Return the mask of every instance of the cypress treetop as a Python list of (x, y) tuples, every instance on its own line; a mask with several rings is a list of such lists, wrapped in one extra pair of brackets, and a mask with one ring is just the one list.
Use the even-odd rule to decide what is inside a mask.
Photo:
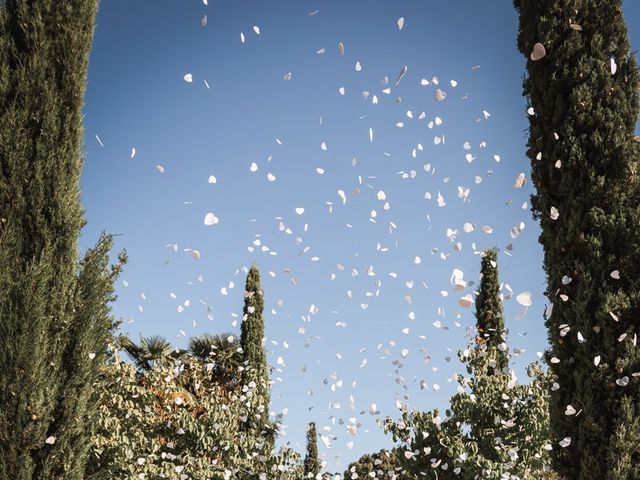
[(270, 394), (269, 368), (264, 347), (265, 331), (263, 314), (264, 304), (263, 292), (261, 288), (259, 271), (255, 263), (250, 269), (247, 276), (244, 297), (243, 320), (241, 326), (241, 332), (240, 345), (242, 349), (244, 369), (242, 373), (243, 390), (249, 398), (253, 413), (245, 423), (243, 428), (253, 430), (260, 441), (256, 445), (260, 445), (260, 451), (270, 454), (275, 441), (276, 425), (269, 420)]
[(247, 276), (244, 297), (243, 320), (241, 326), (241, 335), (240, 342), (243, 352), (245, 362), (246, 382), (255, 381), (259, 388), (268, 387), (269, 375), (266, 353), (263, 344), (265, 333), (265, 328), (263, 315), (264, 305), (263, 293), (260, 283), (260, 273), (255, 263), (250, 269)]
[(315, 479), (320, 472), (321, 468), (318, 456), (317, 441), (317, 434), (315, 422), (311, 422), (308, 424), (307, 435), (307, 447), (303, 467), (304, 479)]

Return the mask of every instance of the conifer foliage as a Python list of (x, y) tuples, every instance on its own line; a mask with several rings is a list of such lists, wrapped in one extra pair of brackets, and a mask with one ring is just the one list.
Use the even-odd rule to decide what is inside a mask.
[(241, 326), (241, 344), (246, 365), (245, 372), (245, 379), (248, 381), (253, 380), (262, 385), (268, 384), (268, 367), (263, 344), (264, 332), (265, 328), (263, 315), (264, 305), (264, 301), (263, 294), (260, 283), (260, 273), (255, 263), (250, 269), (247, 276), (244, 297), (243, 320)]
[(524, 92), (530, 104), (528, 152), (536, 191), (532, 198), (532, 208), (543, 229), (539, 240), (544, 249), (544, 266), (547, 277), (547, 296), (553, 307), (547, 310), (546, 323), (551, 347), (548, 354), (555, 380), (550, 409), (555, 467), (560, 474), (572, 479), (603, 478), (640, 479), (640, 465), (628, 459), (640, 457), (640, 430), (632, 427), (640, 416), (640, 351), (637, 340), (640, 305), (640, 180), (639, 175), (640, 145), (634, 141), (633, 134), (639, 111), (640, 78), (635, 57), (631, 52), (620, 0), (577, 0), (569, 2), (556, 0), (514, 0), (520, 23), (517, 48), (527, 57), (528, 78), (524, 82)]
[(317, 434), (315, 422), (311, 422), (308, 424), (307, 435), (307, 448), (303, 466), (304, 478), (307, 479), (315, 479), (320, 472), (321, 468), (320, 462), (318, 457), (317, 440)]
[(97, 4), (96, 0), (73, 0), (62, 2), (54, 0), (6, 0), (0, 4), (0, 335), (4, 341), (0, 353), (0, 478), (27, 479), (83, 479), (96, 410), (92, 385), (105, 352), (109, 331), (112, 324), (108, 304), (113, 298), (113, 282), (125, 257), (113, 268), (109, 266), (110, 237), (105, 235), (78, 263), (78, 240), (84, 221), (80, 198), (79, 182), (83, 161), (82, 107)]
[(481, 287), (475, 302), (478, 334), (477, 341), (481, 343), (485, 343), (496, 364), (495, 368), (502, 370), (508, 367), (508, 354), (505, 339), (505, 331), (497, 263), (497, 253), (495, 249), (491, 249), (484, 252), (481, 264)]
[(269, 379), (269, 366), (267, 362), (267, 356), (264, 346), (264, 293), (260, 284), (260, 272), (254, 263), (248, 271), (244, 294), (244, 305), (240, 337), (240, 346), (243, 353), (243, 387), (253, 412), (244, 427), (254, 430), (259, 440), (273, 447), (275, 436), (275, 427), (269, 420), (269, 409), (271, 385)]

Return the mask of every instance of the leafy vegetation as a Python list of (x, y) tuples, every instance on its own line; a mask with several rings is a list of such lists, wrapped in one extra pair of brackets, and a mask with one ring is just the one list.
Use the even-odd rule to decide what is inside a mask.
[[(504, 348), (499, 348), (504, 342), (503, 335), (482, 335), (488, 332), (486, 318), (502, 318), (495, 251), (488, 251), (482, 263), (482, 275), (478, 297), (484, 300), (476, 304), (479, 332), (475, 343), (459, 353), (459, 358), (467, 368), (469, 376), (458, 375), (458, 393), (452, 397), (443, 418), (437, 409), (430, 411), (410, 411), (407, 405), (403, 405), (401, 418), (397, 421), (387, 418), (385, 427), (400, 444), (398, 458), (409, 478), (470, 479), (480, 478), (489, 479), (517, 478), (527, 480), (548, 478), (549, 449), (548, 398), (550, 379), (537, 363), (530, 365), (527, 371), (532, 380), (527, 384), (520, 384), (512, 370), (497, 368), (503, 361)], [(492, 324), (499, 327), (499, 322)]]
[[(196, 478), (219, 479), (243, 478), (297, 480), (302, 476), (302, 466), (298, 454), (287, 447), (274, 451), (273, 442), (279, 426), (268, 419), (268, 405), (256, 392), (269, 392), (268, 379), (261, 379), (268, 384), (259, 390), (254, 376), (241, 376), (249, 363), (247, 352), (259, 353), (262, 348), (263, 324), (244, 326), (244, 330), (255, 328), (254, 334), (243, 336), (244, 342), (258, 341), (258, 348), (242, 342), (229, 333), (196, 337), (190, 340), (188, 350), (175, 349), (166, 339), (159, 337), (141, 338), (139, 345), (124, 337), (119, 337), (111, 346), (110, 360), (103, 367), (96, 388), (100, 396), (99, 429), (93, 440), (93, 453), (87, 479), (115, 479)], [(254, 265), (249, 273), (251, 293), (256, 296), (260, 290), (258, 270)], [(261, 304), (254, 301), (255, 309), (243, 321), (250, 322), (262, 316)], [(123, 362), (122, 351), (128, 355), (133, 363)]]

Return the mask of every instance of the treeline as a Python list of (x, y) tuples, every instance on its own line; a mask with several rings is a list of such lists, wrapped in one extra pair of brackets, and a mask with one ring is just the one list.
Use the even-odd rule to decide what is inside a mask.
[[(94, 385), (98, 398), (97, 430), (91, 440), (87, 479), (177, 478), (321, 479), (338, 477), (325, 471), (318, 454), (316, 424), (308, 424), (306, 453), (304, 457), (287, 447), (274, 449), (280, 418), (269, 419), (269, 372), (264, 347), (263, 295), (258, 269), (254, 264), (248, 272), (244, 295), (245, 301), (240, 338), (228, 332), (191, 338), (187, 349), (177, 349), (161, 337), (142, 337), (137, 344), (126, 337), (115, 338), (109, 347), (109, 354)], [(458, 377), (458, 391), (443, 416), (436, 410), (427, 412), (413, 411), (403, 404), (400, 420), (388, 418), (383, 425), (397, 446), (361, 458), (342, 473), (344, 479), (373, 478), (397, 480), (418, 478), (424, 472), (436, 472), (440, 478), (475, 478), (502, 479), (506, 473), (521, 479), (550, 479), (548, 398), (552, 380), (537, 363), (529, 366), (530, 382), (519, 383), (510, 368), (495, 249), (484, 252), (476, 301), (477, 333), (476, 341), (458, 354), (469, 375)]]

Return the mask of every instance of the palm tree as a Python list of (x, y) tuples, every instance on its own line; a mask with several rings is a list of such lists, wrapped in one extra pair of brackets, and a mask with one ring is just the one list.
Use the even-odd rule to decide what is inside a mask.
[(119, 341), (121, 346), (129, 356), (139, 371), (146, 371), (151, 369), (154, 365), (178, 358), (184, 354), (184, 352), (172, 346), (166, 338), (158, 335), (147, 337), (141, 335), (139, 344), (135, 343), (126, 336), (120, 336)]
[(188, 350), (190, 354), (199, 359), (212, 365), (212, 368), (216, 382), (225, 387), (232, 388), (238, 383), (239, 379), (238, 369), (243, 361), (239, 338), (228, 332), (217, 334), (204, 334), (190, 339)]

